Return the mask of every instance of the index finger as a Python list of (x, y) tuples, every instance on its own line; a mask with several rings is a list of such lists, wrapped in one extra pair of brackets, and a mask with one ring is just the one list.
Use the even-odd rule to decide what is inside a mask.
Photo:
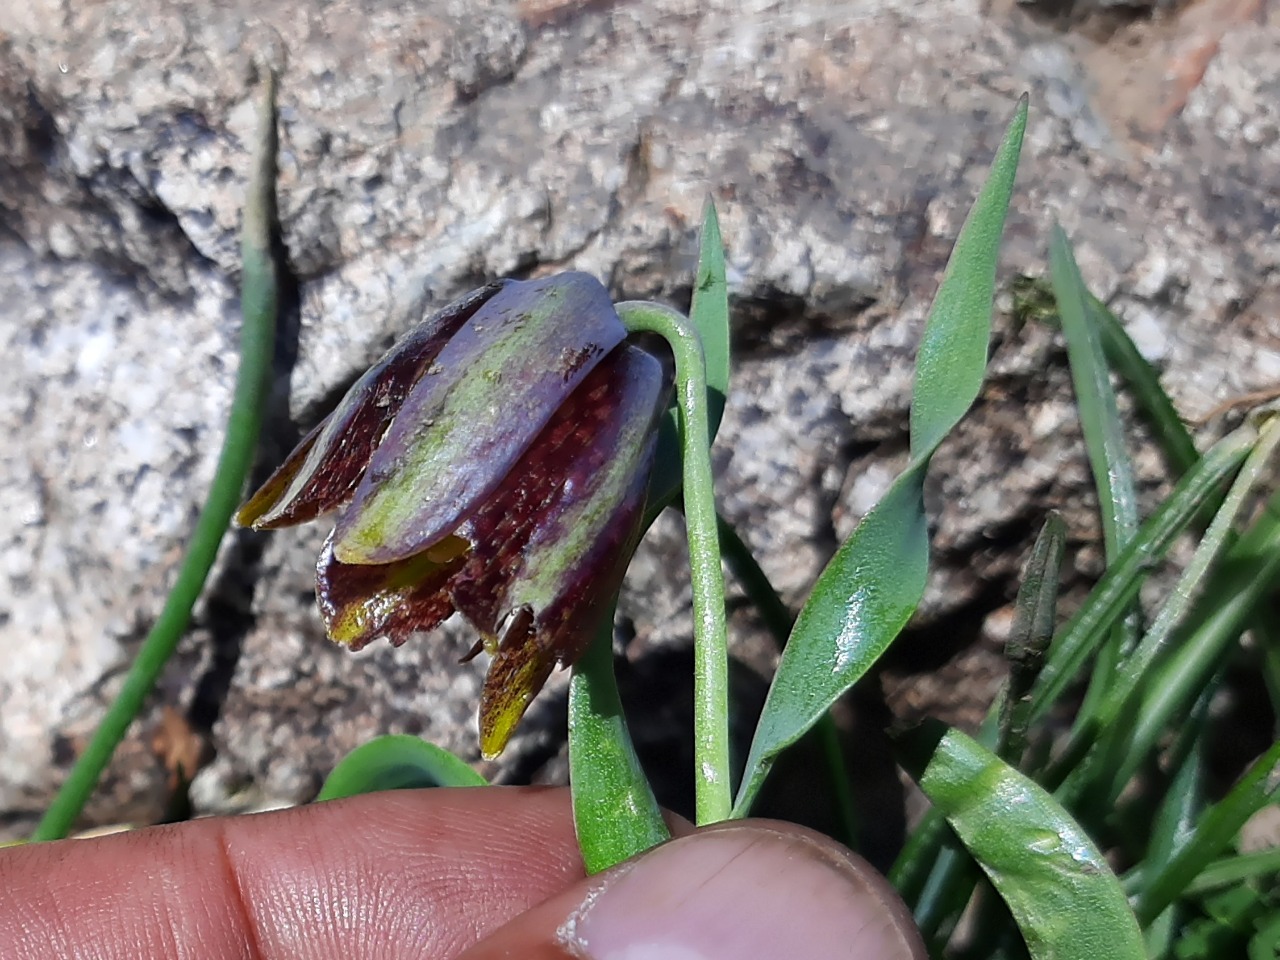
[(585, 875), (574, 836), (568, 791), (542, 788), (469, 788), (381, 793), (255, 816), (204, 820), (101, 838), (32, 845), (0, 851), (0, 939), (7, 958), (179, 958), (275, 958), (448, 957)]

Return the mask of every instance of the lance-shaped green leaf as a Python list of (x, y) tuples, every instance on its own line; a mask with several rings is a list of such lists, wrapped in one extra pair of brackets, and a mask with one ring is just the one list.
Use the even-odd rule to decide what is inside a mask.
[(486, 757), (499, 754), (530, 702), (557, 664), (570, 664), (579, 657), (607, 614), (638, 538), (646, 484), (656, 441), (656, 422), (666, 403), (668, 380), (662, 363), (638, 348), (622, 344), (600, 363), (559, 407), (525, 453), (462, 526), (423, 551), (387, 564), (343, 564), (329, 543), (317, 565), (317, 596), (330, 638), (357, 649), (382, 636), (399, 646), (413, 633), (432, 629), (457, 609), (482, 635), (472, 654), (486, 648), (492, 657), (482, 695), (480, 714), (481, 748)]
[(416, 554), (454, 531), (502, 481), (567, 397), (602, 358), (625, 338), (625, 331), (602, 284), (585, 273), (568, 273), (531, 281), (508, 283), (470, 316), (422, 373), (375, 452), (349, 506), (337, 521), (333, 553), (342, 563), (385, 564)]
[(452, 336), (488, 300), (509, 282), (502, 280), (461, 297), (414, 327), (351, 387), (335, 411), (317, 426), (237, 513), (236, 523), (258, 529), (271, 529), (307, 522), (347, 501), (363, 477), (375, 449), (410, 392)]
[(976, 399), (985, 371), (1000, 237), (1014, 181), (1026, 119), (1025, 97), (1007, 130), (987, 180), (961, 230), (931, 310), (917, 358), (911, 420), (911, 462), (837, 552), (819, 578), (797, 621), (776, 673), (749, 754), (744, 778), (734, 805), (734, 816), (745, 816), (777, 754), (802, 736), (864, 673), (899, 633), (923, 596), (928, 562), (928, 533), (923, 501), (923, 484), (931, 455)]
[(931, 724), (914, 733), (908, 742), (907, 761), (921, 789), (942, 813), (1008, 905), (1023, 934), (1033, 960), (1091, 960), (1104, 956), (1113, 960), (1139, 960), (1146, 956), (1141, 932), (1120, 883), (1090, 838), (1047, 792), (966, 735)]

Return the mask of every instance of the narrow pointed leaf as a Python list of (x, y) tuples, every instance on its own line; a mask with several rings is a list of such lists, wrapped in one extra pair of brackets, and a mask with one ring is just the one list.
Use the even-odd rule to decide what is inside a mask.
[(985, 372), (1000, 241), (1016, 174), (1027, 116), (1027, 96), (1023, 95), (1004, 136), (987, 179), (959, 234), (935, 299), (917, 357), (916, 378), (911, 407), (911, 450), (914, 457), (927, 456), (962, 418), (978, 395)]
[(1111, 366), (1123, 379), (1156, 436), (1175, 473), (1180, 475), (1192, 466), (1199, 456), (1192, 437), (1160, 383), (1159, 374), (1141, 354), (1120, 321), (1102, 301), (1086, 291), (1086, 306), (1093, 318), (1107, 359)]
[(416, 737), (405, 735), (389, 735), (376, 738), (354, 749), (334, 767), (316, 798), (318, 802), (389, 790), (436, 787), (471, 787), (488, 785), (483, 777), (462, 760), (446, 750)]
[[(708, 198), (704, 210), (689, 320), (702, 341), (705, 358), (710, 426), (710, 441), (714, 441), (722, 416), (728, 392), (730, 375), (730, 338), (729, 311), (724, 253), (717, 214), (713, 202)], [(674, 408), (662, 425), (646, 513), (648, 526), (680, 494), (682, 471), (677, 414)]]
[(1151, 882), (1140, 898), (1138, 909), (1139, 919), (1148, 923), (1157, 916), (1194, 881), (1196, 877), (1230, 846), (1247, 820), (1262, 807), (1280, 798), (1280, 741), (1276, 741), (1251, 767), (1231, 791), (1200, 818), (1191, 837), (1174, 858)]
[(344, 563), (387, 563), (414, 554), (454, 531), (501, 482), (569, 394), (607, 353), (621, 342), (626, 333), (605, 290), (596, 279), (581, 273), (565, 273), (538, 280), (509, 283), (480, 307), (449, 341), (416, 384), (375, 453), (347, 509), (338, 520), (334, 543), (335, 556)]
[[(1064, 231), (1055, 223), (1051, 236), (1050, 255), (1052, 282), (1066, 340), (1081, 425), (1100, 506), (1106, 561), (1110, 565), (1133, 539), (1139, 523), (1136, 490), (1132, 464), (1125, 446), (1124, 430), (1088, 295)], [(1098, 652), (1097, 661), (1081, 711), (1087, 716), (1105, 694), (1120, 660), (1137, 643), (1138, 623), (1136, 610), (1120, 620)], [(1104, 739), (1116, 735), (1118, 731), (1103, 731)]]
[(1076, 677), (1128, 608), (1154, 564), (1159, 563), (1178, 535), (1191, 523), (1209, 499), (1220, 495), (1222, 485), (1237, 471), (1255, 441), (1252, 430), (1238, 431), (1218, 442), (1179, 482), (1170, 496), (1140, 528), (1137, 536), (1113, 563), (1074, 616), (1055, 638), (1047, 661), (1032, 691), (1031, 722), (1043, 718)]
[(262, 416), (268, 396), (279, 301), (278, 264), (273, 253), (279, 238), (276, 197), (277, 145), (276, 74), (268, 73), (262, 91), (241, 236), (242, 271), (240, 305), (242, 317), (239, 366), (227, 427), (211, 486), (187, 545), (187, 551), (163, 607), (142, 644), (112, 703), (30, 838), (39, 841), (64, 838), (80, 814), (134, 718), (139, 715), (185, 631), (240, 498), (254, 459)]
[[(1142, 960), (1146, 956), (1141, 932), (1118, 879), (1088, 836), (1048, 793), (961, 732), (951, 730), (939, 735), (935, 728), (915, 744), (916, 762), (911, 771), (924, 793), (943, 814), (1005, 901), (1023, 933), (1033, 960)], [(937, 742), (931, 756), (921, 757), (927, 742)]]
[(1124, 432), (1098, 331), (1089, 313), (1090, 297), (1081, 277), (1065, 233), (1055, 224), (1053, 228), (1050, 255), (1054, 290), (1066, 340), (1082, 428), (1101, 507), (1107, 562), (1113, 562), (1120, 551), (1132, 540), (1138, 526), (1136, 487), (1131, 459), (1126, 450)]
[(733, 814), (744, 817), (776, 756), (800, 737), (855, 683), (901, 631), (923, 596), (928, 563), (928, 534), (923, 502), (923, 485), (929, 460), (937, 446), (975, 400), (985, 371), (1000, 237), (1013, 186), (1026, 119), (1026, 99), (1022, 99), (994, 160), (990, 175), (961, 230), (931, 310), (918, 357), (911, 430), (911, 463), (861, 522), (822, 573), (800, 615), (782, 657), (757, 728)]
[(706, 365), (712, 441), (718, 427), (727, 398), (731, 364), (728, 298), (724, 251), (717, 213), (713, 201), (708, 197), (704, 206), (698, 260), (695, 275), (689, 319), (702, 339)]

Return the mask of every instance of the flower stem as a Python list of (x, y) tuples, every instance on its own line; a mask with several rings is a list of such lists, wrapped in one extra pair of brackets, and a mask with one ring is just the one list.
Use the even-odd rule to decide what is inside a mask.
[(137, 655), (115, 700), (32, 835), (33, 842), (65, 838), (83, 809), (130, 724), (140, 712), (159, 675), (183, 635), (238, 502), (253, 461), (268, 382), (275, 335), (278, 289), (270, 242), (275, 220), (275, 160), (276, 142), (275, 77), (270, 75), (265, 85), (242, 236), (242, 322), (240, 363), (228, 424), (213, 482), (191, 537), (189, 549), (162, 610)]
[(631, 332), (651, 332), (664, 338), (670, 345), (675, 358), (677, 397), (682, 448), (683, 496), (688, 533), (693, 601), (695, 670), (694, 676), (695, 814), (699, 826), (728, 819), (731, 807), (728, 718), (728, 662), (723, 578), (709, 447), (710, 432), (704, 349), (696, 331), (681, 313), (659, 304), (632, 301), (615, 305), (620, 318)]

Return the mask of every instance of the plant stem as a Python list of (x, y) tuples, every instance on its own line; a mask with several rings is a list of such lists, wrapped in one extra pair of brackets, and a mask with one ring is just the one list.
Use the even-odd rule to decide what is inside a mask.
[(118, 693), (91, 740), (33, 833), (32, 841), (64, 838), (79, 816), (132, 720), (140, 713), (153, 686), (184, 633), (244, 487), (254, 457), (271, 366), (277, 311), (277, 280), (270, 242), (275, 220), (275, 164), (276, 144), (275, 79), (271, 74), (265, 84), (242, 235), (242, 324), (240, 365), (226, 433), (212, 485), (192, 535), (189, 549), (161, 612), (142, 645)]
[(687, 318), (671, 308), (647, 302), (625, 302), (615, 308), (630, 332), (651, 332), (664, 338), (670, 345), (675, 358), (677, 395), (682, 449), (683, 495), (688, 533), (693, 601), (695, 670), (694, 687), (695, 784), (696, 788), (695, 813), (699, 826), (728, 819), (731, 807), (728, 718), (728, 662), (723, 579), (709, 448), (709, 416), (704, 353), (701, 340)]

